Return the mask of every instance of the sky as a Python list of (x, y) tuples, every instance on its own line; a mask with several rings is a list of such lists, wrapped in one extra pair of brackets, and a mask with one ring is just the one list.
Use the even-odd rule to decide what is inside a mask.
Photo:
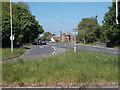
[(50, 32), (54, 34), (59, 35), (60, 31), (63, 31), (65, 33), (72, 33), (74, 28), (77, 28), (77, 26), (82, 19), (82, 18), (86, 18), (95, 17), (97, 14), (98, 18), (98, 21), (100, 25), (102, 25), (102, 21), (104, 17), (106, 12), (108, 12), (108, 7), (111, 6), (111, 2), (27, 2), (30, 7), (30, 10), (35, 17), (36, 15), (36, 20), (39, 21), (40, 25), (42, 25), (42, 26), (45, 31), (46, 32)]
[[(27, 2), (112, 2), (114, 0), (11, 0), (11, 1), (16, 2), (20, 1)], [(9, 1), (10, 0), (3, 0), (5, 1)]]

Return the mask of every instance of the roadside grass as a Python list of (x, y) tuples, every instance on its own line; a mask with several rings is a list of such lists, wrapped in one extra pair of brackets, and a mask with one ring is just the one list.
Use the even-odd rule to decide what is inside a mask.
[(82, 42), (77, 43), (80, 44), (90, 45), (93, 46), (91, 45), (96, 45), (98, 43), (96, 42), (92, 43), (88, 43), (86, 44)]
[(61, 87), (70, 86), (94, 86), (111, 85), (118, 84), (118, 57), (116, 56), (109, 55), (95, 52), (83, 51), (78, 51), (75, 53), (71, 50), (69, 50), (64, 53), (62, 53), (56, 56), (53, 56), (37, 60), (33, 61), (28, 61), (20, 59), (16, 61), (12, 62), (7, 62), (2, 65), (3, 86), (63, 86)]
[(32, 43), (26, 43), (24, 44), (22, 45), (24, 46), (32, 46)]
[(2, 60), (6, 60), (12, 58), (17, 57), (22, 54), (25, 50), (24, 48), (14, 48), (14, 53), (11, 53), (11, 49), (9, 48), (3, 48), (2, 51)]
[(93, 43), (88, 43), (85, 45), (96, 45), (98, 43), (95, 42)]
[(112, 48), (119, 49), (120, 49), (120, 46), (115, 46)]
[(0, 48), (0, 62), (2, 59), (2, 48)]

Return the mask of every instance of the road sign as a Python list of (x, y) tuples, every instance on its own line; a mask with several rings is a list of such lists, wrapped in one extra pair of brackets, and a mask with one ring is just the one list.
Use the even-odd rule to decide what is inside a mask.
[(10, 40), (14, 40), (16, 38), (14, 36), (10, 36)]

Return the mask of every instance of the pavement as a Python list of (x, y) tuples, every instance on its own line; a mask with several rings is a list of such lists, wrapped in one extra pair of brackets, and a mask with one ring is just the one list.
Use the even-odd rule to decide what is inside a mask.
[[(58, 54), (61, 53), (65, 52), (67, 49), (72, 49), (74, 48), (74, 44), (66, 43), (49, 43), (46, 45), (34, 45), (27, 48), (26, 47), (27, 51), (25, 53), (20, 56), (16, 58), (14, 58), (10, 60), (7, 60), (4, 62), (8, 61), (15, 60), (19, 58), (21, 58), (25, 60), (35, 60), (45, 57), (53, 56)], [(77, 50), (81, 50), (90, 51), (96, 52), (103, 53), (111, 55), (118, 55), (120, 54), (120, 50), (118, 49), (103, 47), (97, 46), (93, 46), (80, 44), (76, 44)]]
[[(76, 44), (77, 50), (81, 50), (90, 51), (96, 52), (103, 53), (111, 55), (119, 55), (120, 53), (120, 49), (109, 48), (105, 47), (95, 46), (86, 45), (80, 44)], [(74, 48), (74, 44), (66, 43), (67, 44), (63, 43), (52, 43), (49, 45), (54, 46), (60, 48), (69, 49), (73, 49)]]
[(56, 55), (65, 51), (66, 50), (62, 48), (58, 48), (54, 46), (51, 46), (47, 44), (48, 45), (34, 45), (30, 47), (31, 48), (27, 50), (24, 54), (19, 57), (20, 58), (27, 60), (36, 60), (40, 58), (51, 56), (52, 56)]
[[(40, 58), (51, 56), (57, 55), (57, 54), (65, 52), (67, 49), (72, 49), (74, 48), (74, 44), (66, 43), (68, 44), (64, 43), (49, 43), (46, 45), (34, 45), (30, 47), (31, 48), (27, 50), (24, 54), (19, 57), (20, 58), (22, 58), (26, 60), (36, 60)], [(119, 50), (117, 49), (104, 47), (96, 46), (85, 45), (81, 44), (77, 44), (76, 47), (77, 45), (77, 50), (81, 50), (90, 51), (102, 53), (113, 55), (118, 55)]]

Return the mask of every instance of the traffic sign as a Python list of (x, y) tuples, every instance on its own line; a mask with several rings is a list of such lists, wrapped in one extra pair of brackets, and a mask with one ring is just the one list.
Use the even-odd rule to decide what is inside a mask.
[(10, 36), (10, 40), (14, 40), (16, 38), (14, 36)]

